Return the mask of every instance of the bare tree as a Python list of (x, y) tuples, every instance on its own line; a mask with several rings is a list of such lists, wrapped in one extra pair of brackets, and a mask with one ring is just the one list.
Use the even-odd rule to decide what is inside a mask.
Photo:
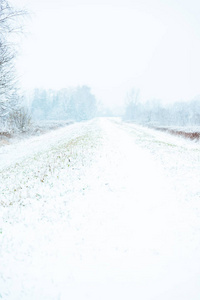
[(0, 0), (0, 119), (5, 118), (13, 108), (15, 108), (19, 101), (19, 96), (17, 96), (16, 82), (16, 78), (14, 64), (14, 59), (16, 55), (17, 51), (13, 41), (14, 41), (14, 35), (19, 32), (20, 28), (19, 23), (19, 17), (24, 15), (24, 11), (16, 10), (11, 6), (7, 0)]
[(127, 94), (126, 99), (127, 104), (126, 106), (125, 119), (132, 120), (137, 118), (138, 116), (140, 103), (139, 99), (139, 95), (140, 91), (137, 89), (133, 89)]

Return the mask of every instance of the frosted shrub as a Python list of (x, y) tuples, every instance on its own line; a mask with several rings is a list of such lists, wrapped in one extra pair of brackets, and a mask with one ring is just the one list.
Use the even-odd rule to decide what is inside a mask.
[(25, 132), (30, 130), (31, 124), (31, 117), (27, 109), (23, 108), (18, 108), (20, 109), (14, 110), (11, 112), (10, 113), (8, 119), (9, 128), (14, 132), (18, 131), (19, 132)]

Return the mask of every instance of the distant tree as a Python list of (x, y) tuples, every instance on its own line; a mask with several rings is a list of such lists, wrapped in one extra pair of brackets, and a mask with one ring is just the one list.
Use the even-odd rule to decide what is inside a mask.
[(35, 89), (33, 95), (32, 107), (31, 109), (34, 117), (40, 119), (46, 119), (47, 115), (50, 110), (49, 96), (47, 91), (43, 89)]
[(91, 119), (92, 118), (95, 116), (97, 107), (97, 104), (95, 96), (91, 93), (90, 88), (87, 86), (80, 86), (82, 87), (78, 87), (73, 96), (72, 99), (73, 102), (71, 102), (72, 107), (73, 107), (75, 119), (78, 121)]
[(127, 94), (126, 101), (127, 103), (125, 113), (125, 119), (130, 120), (136, 120), (138, 118), (139, 110), (139, 90), (132, 89), (130, 93)]
[(189, 122), (192, 124), (196, 125), (200, 125), (200, 96), (196, 96), (191, 102), (189, 109)]

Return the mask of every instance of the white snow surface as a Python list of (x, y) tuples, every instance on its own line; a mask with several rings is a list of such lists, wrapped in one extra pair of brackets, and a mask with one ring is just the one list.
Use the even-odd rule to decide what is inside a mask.
[(38, 137), (31, 138), (0, 149), (0, 300), (80, 300), (84, 299), (103, 300), (162, 300), (196, 300), (200, 298), (200, 144), (132, 124), (127, 124), (117, 119), (98, 118), (88, 122), (83, 122), (59, 129)]

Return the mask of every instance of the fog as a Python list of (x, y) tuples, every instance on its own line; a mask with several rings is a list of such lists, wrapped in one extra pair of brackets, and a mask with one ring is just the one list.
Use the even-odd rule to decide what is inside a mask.
[(199, 80), (200, 61), (199, 56), (200, 51), (199, 30), (200, 26), (198, 13), (200, 6), (199, 2), (194, 0), (176, 1), (147, 0), (139, 1), (72, 1), (38, 1), (12, 0), (14, 4), (20, 7), (24, 7), (30, 13), (30, 17), (27, 21), (26, 28), (27, 34), (21, 45), (21, 54), (17, 63), (17, 68), (21, 85), (25, 90), (37, 88), (59, 90), (66, 88), (74, 88), (85, 85), (91, 88), (91, 92), (95, 95), (96, 99), (108, 108), (121, 107), (126, 101), (127, 95), (133, 89), (140, 89), (140, 98), (142, 102), (158, 99), (165, 103), (180, 101), (190, 101), (200, 93)]

